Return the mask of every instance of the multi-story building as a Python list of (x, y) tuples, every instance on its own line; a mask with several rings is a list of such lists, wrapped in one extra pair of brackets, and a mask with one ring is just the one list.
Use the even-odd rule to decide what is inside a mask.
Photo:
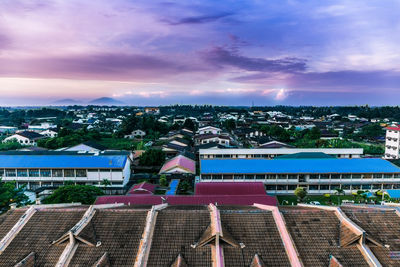
[(266, 185), (267, 193), (284, 194), (292, 194), (297, 187), (306, 187), (309, 193), (314, 194), (334, 193), (336, 188), (340, 188), (348, 192), (362, 190), (400, 189), (400, 168), (383, 159), (375, 158), (343, 159), (332, 158), (302, 159), (289, 159), (284, 159), (204, 159), (200, 160), (200, 180), (207, 182), (220, 181), (237, 182), (262, 181)]
[(400, 128), (399, 126), (396, 126), (392, 127), (387, 127), (386, 130), (385, 149), (385, 153), (384, 157), (387, 159), (397, 159), (399, 158), (400, 138)]
[(117, 151), (107, 151), (92, 153), (87, 152), (57, 151), (44, 151), (38, 152), (16, 151), (0, 152), (0, 175), (3, 181), (15, 181), (17, 186), (26, 185), (28, 189), (34, 189), (47, 186), (55, 187), (64, 185), (64, 182), (71, 181), (77, 184), (95, 185), (99, 187), (106, 178), (111, 183), (110, 188), (116, 188), (123, 187), (129, 180), (131, 172), (131, 161), (129, 158), (129, 152)]
[(255, 149), (222, 149), (214, 148), (212, 149), (200, 149), (199, 151), (200, 159), (224, 158), (241, 159), (266, 158), (272, 158), (283, 155), (287, 155), (299, 153), (322, 153), (334, 156), (340, 158), (360, 158), (363, 153), (363, 148), (278, 148), (280, 149), (272, 148), (267, 148), (263, 149), (259, 148)]

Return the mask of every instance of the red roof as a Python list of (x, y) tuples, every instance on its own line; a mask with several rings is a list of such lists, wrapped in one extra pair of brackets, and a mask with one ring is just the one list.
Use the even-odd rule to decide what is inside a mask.
[(141, 182), (143, 183), (137, 184), (130, 190), (128, 194), (153, 194), (157, 185), (155, 185), (145, 182)]
[(263, 182), (201, 182), (196, 184), (195, 189), (195, 195), (236, 195), (234, 196), (241, 195), (266, 195), (266, 191)]
[(386, 127), (387, 131), (388, 130), (400, 131), (400, 126), (393, 126), (389, 127)]
[(206, 195), (180, 196), (176, 195), (170, 196), (144, 195), (125, 195), (123, 196), (102, 196), (98, 197), (95, 204), (106, 204), (123, 203), (127, 205), (155, 205), (162, 204), (163, 202), (162, 198), (164, 198), (166, 203), (170, 205), (207, 205), (211, 203), (217, 203), (217, 205), (238, 205), (247, 206), (252, 205), (256, 203), (275, 206), (277, 205), (277, 201), (275, 197), (266, 195), (240, 195), (236, 196), (228, 195)]

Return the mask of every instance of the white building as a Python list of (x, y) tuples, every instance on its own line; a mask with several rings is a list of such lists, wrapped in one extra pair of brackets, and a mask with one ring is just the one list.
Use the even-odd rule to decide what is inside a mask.
[(86, 141), (86, 142), (67, 148), (61, 150), (63, 151), (69, 151), (84, 152), (88, 152), (93, 153), (103, 151), (107, 149), (105, 146), (101, 145), (91, 141)]
[(0, 126), (0, 133), (3, 134), (12, 134), (16, 132), (18, 128), (17, 127), (5, 126)]
[(42, 135), (48, 137), (53, 138), (58, 136), (58, 132), (56, 130), (52, 129), (48, 129), (39, 133)]
[(322, 153), (334, 156), (340, 158), (360, 158), (363, 153), (363, 148), (269, 148), (243, 149), (239, 148), (229, 149), (212, 149), (200, 149), (199, 151), (200, 159), (226, 158), (241, 159), (266, 158), (273, 158), (278, 156), (285, 155), (300, 153)]
[(198, 134), (202, 135), (205, 134), (213, 134), (218, 135), (216, 134), (221, 134), (222, 130), (219, 128), (211, 126), (206, 126), (198, 129)]
[(21, 131), (23, 132), (19, 132), (6, 138), (2, 141), (3, 143), (11, 141), (15, 141), (21, 144), (22, 145), (36, 146), (37, 144), (37, 140), (42, 139), (47, 137), (32, 131)]
[(146, 132), (142, 130), (139, 129), (132, 131), (133, 132), (129, 135), (125, 135), (124, 138), (134, 139), (134, 138), (138, 137), (143, 138), (146, 134)]
[(102, 181), (106, 179), (111, 182), (110, 188), (115, 188), (122, 187), (127, 184), (130, 178), (131, 170), (131, 161), (128, 156), (128, 153), (120, 152), (111, 152), (91, 153), (47, 151), (43, 152), (10, 151), (0, 153), (0, 175), (3, 181), (15, 181), (17, 186), (26, 185), (28, 189), (34, 189), (49, 186), (53, 187), (62, 186), (67, 181), (71, 181), (80, 184), (101, 186)]
[(335, 193), (335, 189), (343, 189), (346, 193), (355, 192), (359, 190), (373, 190), (400, 189), (400, 168), (383, 159), (375, 158), (342, 159), (334, 158), (295, 159), (290, 159), (201, 159), (200, 162), (200, 182), (263, 182), (268, 193), (277, 194), (292, 194), (297, 187), (305, 187), (310, 194), (318, 194)]
[(43, 131), (48, 129), (52, 129), (57, 127), (58, 126), (52, 123), (47, 122), (43, 122), (38, 125), (29, 125), (28, 128), (29, 130), (34, 131)]
[(387, 159), (398, 159), (399, 157), (400, 137), (400, 127), (398, 126), (395, 126), (391, 127), (387, 127), (386, 130), (385, 149), (385, 153), (384, 157)]

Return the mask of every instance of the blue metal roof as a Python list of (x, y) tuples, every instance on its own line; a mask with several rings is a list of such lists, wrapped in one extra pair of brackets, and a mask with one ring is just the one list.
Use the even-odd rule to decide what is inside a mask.
[(398, 198), (396, 199), (400, 198), (400, 190), (398, 189), (390, 189), (386, 190), (383, 190), (388, 193), (391, 198)]
[(127, 159), (127, 155), (100, 155), (96, 156), (90, 155), (85, 156), (83, 155), (0, 155), (0, 168), (124, 168)]
[(385, 160), (377, 158), (347, 159), (338, 159), (287, 159), (283, 160), (255, 159), (207, 159), (201, 160), (201, 174), (217, 174), (221, 173), (230, 174), (249, 174), (280, 173), (284, 174), (297, 173), (400, 173), (400, 168)]

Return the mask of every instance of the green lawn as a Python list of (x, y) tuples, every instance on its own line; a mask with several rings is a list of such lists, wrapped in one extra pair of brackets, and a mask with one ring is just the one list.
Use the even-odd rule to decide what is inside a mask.
[[(340, 200), (340, 204), (342, 200), (354, 200), (354, 198), (352, 195), (348, 195), (344, 196), (343, 195), (339, 196), (335, 195), (331, 195), (329, 199), (323, 195), (308, 195), (306, 198), (304, 203), (309, 203), (312, 201), (316, 201), (320, 202), (321, 205), (338, 205), (338, 201)], [(297, 197), (293, 195), (277, 195), (277, 200), (278, 198), (279, 205), (292, 205), (292, 203), (297, 204)], [(355, 203), (356, 203), (360, 202), (359, 201), (358, 199)]]

